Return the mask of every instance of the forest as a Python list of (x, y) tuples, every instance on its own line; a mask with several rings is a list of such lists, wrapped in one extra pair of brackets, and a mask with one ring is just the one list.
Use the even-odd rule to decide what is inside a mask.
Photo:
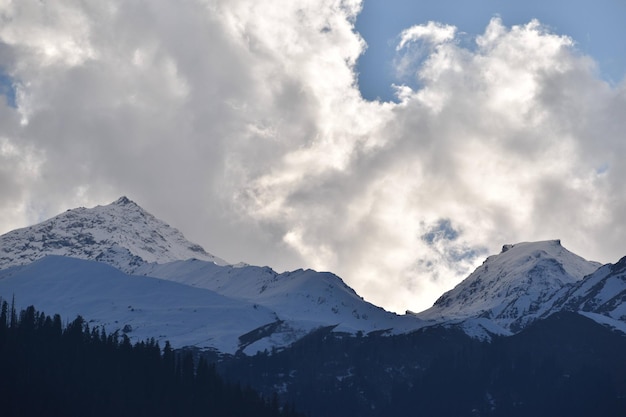
[(551, 417), (626, 416), (626, 337), (579, 314), (562, 312), (533, 324), (518, 334), (507, 337), (494, 337), (489, 341), (474, 340), (459, 329), (435, 326), (407, 334), (388, 336), (373, 334), (352, 337), (331, 331), (332, 327), (320, 329), (293, 344), (291, 348), (221, 361), (217, 364), (219, 373), (232, 380), (243, 381), (261, 392), (269, 393), (277, 386), (286, 386), (280, 400), (295, 403), (298, 409), (314, 416), (405, 417), (425, 416), (450, 417)]
[(14, 300), (10, 303), (0, 298), (0, 415), (7, 417), (53, 416), (81, 417), (116, 416), (169, 416), (296, 417), (300, 415), (291, 407), (282, 406), (274, 394), (267, 400), (250, 388), (226, 382), (217, 373), (214, 365), (201, 358), (195, 361), (191, 353), (176, 353), (167, 342), (162, 350), (154, 339), (132, 344), (126, 335), (115, 333), (107, 334), (104, 328), (92, 328), (80, 315), (64, 326), (60, 315), (48, 316), (31, 306), (17, 313)]
[(310, 416), (340, 417), (425, 416), (510, 417), (521, 416), (626, 416), (626, 338), (576, 313), (559, 313), (530, 326), (519, 334), (483, 342), (470, 338), (459, 330), (435, 327), (404, 335), (386, 336), (376, 334), (351, 336), (333, 332), (334, 326), (319, 329), (285, 349), (253, 355), (226, 355), (188, 350), (173, 350), (168, 342), (162, 349), (153, 339), (133, 344), (123, 332), (107, 333), (102, 327), (92, 327), (80, 316), (64, 324), (59, 315), (48, 316), (31, 306), (17, 313), (14, 302), (0, 301), (0, 415), (4, 417), (31, 416), (220, 416), (297, 417), (296, 408)]

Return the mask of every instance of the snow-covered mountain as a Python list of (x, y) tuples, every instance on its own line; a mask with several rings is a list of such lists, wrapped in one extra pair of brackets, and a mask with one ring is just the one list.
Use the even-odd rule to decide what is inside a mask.
[(170, 340), (173, 346), (182, 347), (188, 345), (213, 348), (228, 353), (240, 351), (247, 353), (289, 345), (317, 328), (333, 326), (336, 332), (359, 333), (380, 332), (392, 334), (410, 331), (422, 326), (422, 321), (412, 316), (398, 316), (363, 300), (335, 274), (301, 270), (279, 274), (267, 267), (231, 265), (208, 253), (198, 245), (188, 242), (180, 232), (154, 217), (124, 196), (109, 205), (70, 210), (47, 221), (0, 236), (0, 296), (7, 299), (14, 295), (21, 306), (35, 304), (37, 308), (71, 317), (79, 314), (97, 325), (104, 325), (108, 331), (124, 330), (133, 341), (151, 337)]
[(241, 346), (239, 337), (269, 323), (276, 322), (277, 318), (274, 312), (264, 307), (226, 297), (211, 291), (156, 278), (129, 275), (104, 263), (51, 255), (37, 260), (29, 264), (0, 270), (0, 296), (9, 301), (14, 297), (17, 304), (23, 308), (31, 304), (48, 314), (60, 314), (64, 320), (72, 320), (79, 314), (85, 318), (91, 327), (103, 326), (108, 333), (118, 331), (127, 335), (133, 342), (142, 341), (152, 337), (161, 342), (169, 340), (174, 347), (193, 346), (216, 349), (222, 352), (235, 353)]
[(70, 210), (36, 225), (12, 231), (0, 237), (0, 269), (18, 265), (23, 265), (48, 255), (57, 255), (104, 262), (126, 272), (131, 272), (143, 263), (156, 262), (161, 263), (194, 258), (226, 265), (225, 261), (206, 252), (201, 246), (187, 241), (180, 232), (150, 214), (125, 196), (108, 205), (91, 208), (78, 208)]
[[(626, 257), (611, 266), (587, 261), (563, 248), (558, 240), (506, 245), (425, 312), (400, 316), (368, 303), (333, 273), (302, 270), (279, 273), (266, 266), (231, 265), (186, 240), (183, 235), (123, 196), (110, 205), (70, 210), (47, 221), (0, 236), (0, 298), (20, 309), (31, 305), (47, 314), (60, 314), (67, 323), (80, 314), (91, 327), (126, 335), (133, 342), (154, 338), (163, 344), (167, 339), (176, 349), (189, 346), (226, 353), (215, 363), (226, 376), (259, 389), (268, 398), (277, 394), (281, 402), (298, 404), (304, 410), (327, 416), (436, 415), (543, 415), (547, 409), (567, 416), (579, 408), (589, 415), (598, 410), (598, 404), (608, 404), (601, 415), (613, 415), (624, 406), (622, 358), (626, 331)], [(561, 409), (563, 395), (583, 401)], [(441, 403), (440, 392), (447, 391), (459, 401)], [(491, 339), (497, 334), (507, 336), (490, 345), (473, 339)], [(452, 405), (442, 413), (442, 405)], [(255, 354), (267, 350), (273, 354)]]
[(573, 311), (586, 316), (598, 322), (626, 333), (626, 257), (622, 257), (616, 264), (608, 264), (599, 268), (596, 272), (559, 293), (552, 302), (550, 310), (546, 312), (544, 316), (552, 314), (558, 311)]
[(433, 322), (452, 322), (461, 323), (468, 332), (476, 331), (478, 326), (491, 333), (508, 334), (515, 333), (551, 309), (556, 295), (561, 292), (566, 292), (570, 285), (577, 283), (600, 267), (598, 263), (585, 260), (563, 248), (559, 240), (527, 242), (504, 246), (500, 254), (488, 257), (481, 266), (454, 288), (440, 297), (430, 309), (416, 315), (421, 318)]
[(9, 299), (14, 295), (20, 305), (34, 304), (39, 309), (70, 318), (78, 314), (110, 331), (125, 331), (135, 341), (151, 337), (170, 340), (174, 346), (193, 345), (229, 353), (242, 352), (251, 354), (261, 350), (287, 346), (318, 328), (333, 328), (334, 332), (392, 334), (408, 333), (427, 326), (458, 326), (473, 337), (488, 338), (493, 334), (509, 335), (519, 332), (531, 323), (560, 311), (574, 311), (626, 332), (626, 260), (601, 267), (568, 251), (556, 240), (505, 245), (500, 254), (491, 256), (462, 282), (439, 298), (431, 308), (421, 313), (399, 316), (367, 302), (334, 274), (305, 270), (278, 273), (267, 267), (228, 264), (185, 239), (181, 233), (150, 214), (125, 196), (108, 205), (70, 210), (44, 222), (0, 236), (0, 298)]
[(135, 273), (169, 280), (200, 288), (209, 289), (223, 295), (261, 305), (271, 309), (284, 321), (297, 323), (296, 327), (309, 330), (324, 325), (336, 325), (336, 331), (354, 333), (358, 332), (387, 331), (391, 333), (405, 332), (422, 326), (421, 321), (409, 316), (399, 316), (365, 301), (339, 277), (331, 273), (308, 270), (300, 270), (278, 273), (267, 267), (245, 266), (220, 266), (213, 263), (197, 260), (188, 260), (162, 264), (147, 264), (137, 269)]

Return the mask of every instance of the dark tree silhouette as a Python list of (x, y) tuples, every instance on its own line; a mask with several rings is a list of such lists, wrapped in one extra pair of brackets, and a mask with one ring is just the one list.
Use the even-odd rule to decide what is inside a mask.
[(282, 411), (274, 402), (270, 403), (249, 388), (244, 390), (238, 385), (225, 383), (212, 365), (201, 359), (196, 367), (191, 353), (178, 355), (167, 342), (163, 352), (153, 338), (133, 345), (126, 335), (108, 334), (101, 328), (90, 329), (85, 320), (79, 316), (63, 328), (60, 316), (50, 317), (38, 312), (32, 306), (16, 314), (14, 299), (10, 306), (0, 298), (0, 413), (3, 417), (54, 416), (162, 416), (242, 416), (293, 416), (292, 410)]

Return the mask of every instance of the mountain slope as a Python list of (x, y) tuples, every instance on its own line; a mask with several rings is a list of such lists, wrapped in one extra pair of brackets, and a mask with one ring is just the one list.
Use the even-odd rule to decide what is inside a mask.
[(128, 198), (122, 197), (109, 205), (90, 208), (78, 208), (70, 210), (36, 225), (12, 231), (0, 237), (0, 269), (18, 265), (23, 265), (48, 255), (60, 255), (104, 262), (126, 272), (131, 272), (139, 266), (147, 262), (157, 262), (161, 263), (184, 259), (196, 258), (224, 265), (226, 262), (208, 253), (201, 247), (186, 240), (180, 232), (150, 214)]
[(212, 291), (154, 278), (128, 275), (112, 267), (102, 263), (61, 256), (48, 256), (27, 265), (0, 270), (0, 294), (5, 300), (14, 297), (20, 307), (32, 305), (60, 314), (64, 320), (71, 320), (81, 314), (89, 323), (91, 327), (104, 326), (107, 332), (123, 331), (135, 342), (153, 337), (162, 342), (168, 339), (174, 347), (195, 346), (201, 348), (213, 348), (225, 353), (235, 353), (240, 347), (239, 337), (258, 328), (277, 321), (275, 313), (267, 308), (251, 303), (222, 296)]
[[(107, 206), (72, 210), (47, 221), (0, 237), (0, 297), (8, 301), (14, 295), (18, 308), (32, 305), (51, 314), (60, 313), (67, 322), (80, 313), (92, 329), (103, 325), (108, 333), (117, 331), (128, 335), (133, 342), (153, 337), (160, 341), (170, 340), (174, 347), (197, 346), (212, 360), (218, 358), (214, 351), (234, 355), (220, 355), (216, 366), (233, 380), (243, 383), (318, 415), (398, 416), (411, 415), (466, 416), (587, 415), (620, 415), (626, 404), (623, 354), (626, 337), (598, 323), (626, 331), (626, 257), (614, 265), (600, 266), (568, 252), (558, 241), (530, 242), (504, 246), (501, 254), (490, 257), (464, 281), (441, 297), (430, 310), (414, 315), (396, 316), (363, 300), (336, 275), (307, 270), (278, 273), (267, 267), (226, 265), (126, 198)], [(488, 337), (491, 343), (482, 343), (481, 336)]]
[(608, 264), (601, 267), (583, 280), (574, 284), (565, 291), (557, 296), (550, 309), (543, 315), (546, 316), (561, 311), (577, 312), (590, 318), (597, 322), (622, 331), (626, 334), (626, 256), (614, 264)]
[(505, 334), (518, 331), (550, 309), (555, 295), (597, 270), (600, 264), (586, 260), (566, 250), (558, 240), (537, 242), (527, 242), (504, 246), (501, 253), (490, 257), (462, 282), (439, 298), (431, 308), (416, 315), (422, 319), (434, 321), (461, 321), (472, 319), (471, 323), (496, 324), (501, 331), (492, 326), (488, 331)]
[[(259, 350), (287, 346), (319, 328), (333, 328), (335, 332), (355, 334), (402, 334), (428, 326), (453, 325), (477, 338), (489, 338), (491, 334), (512, 335), (533, 322), (561, 310), (581, 312), (626, 331), (624, 299), (626, 261), (602, 268), (585, 280), (600, 264), (585, 260), (563, 248), (558, 240), (505, 245), (501, 253), (490, 257), (465, 280), (442, 296), (431, 308), (421, 313), (399, 316), (366, 302), (336, 275), (307, 270), (278, 273), (267, 267), (229, 265), (184, 238), (180, 232), (154, 217), (125, 196), (108, 205), (70, 210), (44, 222), (0, 236), (0, 276), (4, 277), (0, 295), (8, 299), (19, 287), (25, 295), (24, 300), (36, 300), (41, 310), (63, 312), (72, 293), (59, 290), (59, 285), (73, 288), (87, 276), (99, 277), (74, 296), (83, 303), (66, 314), (92, 314), (96, 321), (107, 324), (125, 322), (135, 317), (117, 316), (118, 312), (94, 311), (91, 307), (107, 299), (132, 303), (128, 297), (138, 297), (142, 292), (138, 287), (127, 293), (121, 283), (124, 279), (144, 289), (144, 311), (151, 302), (155, 311), (160, 311), (163, 294), (153, 291), (154, 282), (169, 282), (172, 300), (177, 299), (182, 303), (189, 292), (214, 302), (215, 309), (206, 311), (203, 323), (222, 329), (216, 319), (218, 306), (225, 306), (222, 314), (230, 320), (238, 320), (239, 314), (230, 311), (253, 309), (259, 312), (259, 319), (250, 321), (246, 318), (225, 331), (229, 342), (222, 343), (216, 333), (211, 333), (216, 342), (206, 342), (202, 325), (190, 330), (187, 338), (175, 336), (197, 346), (254, 353)], [(45, 259), (50, 255), (77, 258), (107, 264), (117, 269), (82, 263), (78, 273), (65, 274), (69, 267), (57, 258), (53, 261)], [(155, 320), (154, 329), (174, 325), (178, 319), (192, 323), (196, 318), (176, 318)], [(110, 276), (115, 286), (106, 288), (106, 276)], [(30, 282), (38, 284), (30, 287), (31, 295), (23, 286)], [(28, 277), (18, 283), (16, 276)], [(149, 328), (143, 321), (139, 328)]]
[[(21, 305), (34, 304), (39, 309), (61, 313), (68, 318), (78, 314), (112, 330), (123, 329), (127, 323), (138, 337), (167, 336), (181, 347), (183, 342), (193, 346), (214, 348), (231, 354), (237, 351), (253, 354), (260, 350), (286, 346), (321, 327), (333, 327), (335, 331), (353, 334), (374, 332), (399, 333), (422, 327), (422, 321), (413, 316), (399, 316), (366, 302), (334, 274), (300, 270), (279, 274), (267, 267), (232, 266), (204, 251), (200, 246), (190, 243), (177, 231), (148, 213), (125, 196), (111, 204), (90, 209), (82, 208), (71, 210), (37, 225), (14, 231), (0, 237), (0, 296), (10, 298), (14, 293)], [(203, 307), (190, 314), (187, 301)], [(152, 312), (153, 322), (148, 322), (150, 314), (141, 319), (137, 311)], [(242, 311), (255, 313), (259, 316), (251, 321)], [(135, 314), (129, 314), (122, 305), (134, 306)], [(175, 312), (169, 317), (164, 314), (163, 306)], [(154, 290), (168, 287), (169, 294)], [(171, 328), (180, 328), (182, 333), (173, 332)]]
[(295, 349), (286, 349), (271, 355), (247, 356), (221, 362), (217, 367), (233, 379), (252, 386), (269, 397), (276, 391), (284, 402), (294, 402), (298, 408), (313, 416), (338, 417), (350, 416), (369, 417), (435, 416), (440, 417), (478, 416), (505, 417), (550, 416), (623, 416), (626, 409), (626, 362), (623, 358), (626, 347), (626, 338), (578, 314), (562, 312), (531, 324), (518, 333), (508, 337), (494, 337), (489, 344), (468, 336), (453, 326), (433, 326), (409, 334), (387, 337), (343, 338), (320, 332), (296, 344)]
[(422, 321), (412, 316), (398, 316), (363, 300), (357, 293), (334, 274), (307, 270), (297, 270), (279, 274), (268, 267), (245, 266), (241, 267), (216, 265), (213, 263), (197, 260), (171, 262), (166, 264), (147, 264), (137, 269), (135, 273), (174, 281), (196, 287), (209, 289), (225, 296), (248, 301), (273, 309), (281, 320), (300, 322), (299, 327), (307, 327), (306, 322), (315, 327), (335, 325), (337, 330), (351, 333), (379, 331), (387, 331), (391, 333), (405, 332), (422, 327)]

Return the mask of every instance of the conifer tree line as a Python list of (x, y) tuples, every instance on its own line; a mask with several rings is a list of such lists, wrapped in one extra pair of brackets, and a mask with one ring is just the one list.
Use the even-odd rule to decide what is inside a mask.
[(301, 416), (290, 407), (280, 407), (275, 396), (268, 402), (250, 388), (225, 382), (217, 373), (214, 365), (201, 358), (195, 363), (191, 354), (178, 355), (167, 342), (163, 349), (152, 339), (132, 345), (128, 337), (117, 333), (107, 334), (104, 328), (91, 328), (81, 316), (64, 326), (58, 313), (51, 317), (35, 310), (33, 305), (17, 313), (14, 300), (10, 304), (0, 297), (0, 415), (4, 417), (55, 416), (79, 417), (119, 416), (174, 417), (217, 416), (294, 417)]

